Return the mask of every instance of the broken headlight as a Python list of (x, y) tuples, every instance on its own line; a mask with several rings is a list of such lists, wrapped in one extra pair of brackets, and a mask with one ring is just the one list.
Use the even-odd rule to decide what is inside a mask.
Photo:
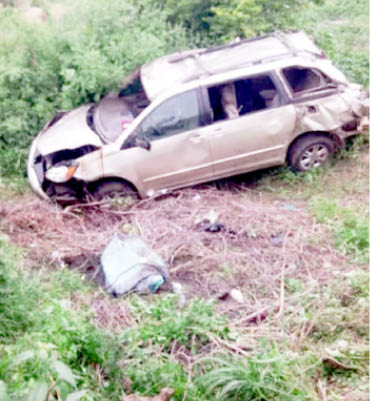
[(73, 164), (71, 165), (60, 165), (54, 166), (47, 170), (45, 175), (48, 180), (53, 182), (56, 183), (61, 183), (66, 182), (72, 178), (77, 168), (77, 164)]

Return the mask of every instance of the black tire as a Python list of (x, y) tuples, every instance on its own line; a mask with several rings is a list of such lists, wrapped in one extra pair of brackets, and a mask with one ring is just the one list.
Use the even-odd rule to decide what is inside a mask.
[(137, 198), (138, 196), (137, 192), (134, 187), (127, 183), (123, 181), (115, 180), (111, 180), (109, 181), (105, 181), (99, 182), (91, 188), (90, 192), (92, 196), (95, 200), (109, 199), (113, 199), (117, 197), (126, 197)]
[(320, 167), (328, 161), (334, 152), (334, 144), (333, 140), (326, 136), (322, 135), (308, 135), (298, 139), (291, 147), (288, 154), (288, 163), (295, 171), (307, 171), (314, 168)]

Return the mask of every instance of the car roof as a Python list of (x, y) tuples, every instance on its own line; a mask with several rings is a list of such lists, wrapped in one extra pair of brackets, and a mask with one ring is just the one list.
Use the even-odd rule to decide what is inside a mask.
[(193, 81), (203, 77), (224, 73), (233, 70), (261, 64), (272, 63), (279, 60), (296, 56), (313, 58), (325, 58), (324, 54), (304, 32), (299, 31), (288, 33), (275, 33), (251, 39), (236, 41), (232, 43), (208, 49), (197, 49), (174, 53), (154, 60), (142, 66), (140, 71), (141, 81), (148, 98), (152, 101), (161, 93), (179, 84)]

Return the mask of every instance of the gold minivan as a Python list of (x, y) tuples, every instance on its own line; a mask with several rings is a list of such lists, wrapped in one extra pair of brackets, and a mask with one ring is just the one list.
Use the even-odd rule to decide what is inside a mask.
[(343, 146), (346, 138), (362, 131), (367, 124), (368, 96), (360, 85), (350, 83), (303, 31), (285, 34), (274, 34), (236, 42), (210, 49), (196, 49), (168, 55), (141, 66), (128, 76), (118, 92), (108, 94), (96, 104), (88, 104), (71, 111), (58, 113), (43, 129), (32, 143), (28, 161), (28, 175), (31, 186), (42, 197), (64, 201), (92, 196), (97, 198), (135, 191), (142, 197), (159, 195), (169, 190), (286, 163), (296, 170), (303, 171), (323, 165), (338, 147)]

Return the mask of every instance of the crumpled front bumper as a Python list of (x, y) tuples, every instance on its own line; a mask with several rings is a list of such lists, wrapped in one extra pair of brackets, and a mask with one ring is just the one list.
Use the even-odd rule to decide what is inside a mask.
[(42, 188), (42, 184), (44, 176), (42, 161), (36, 162), (36, 160), (40, 154), (37, 147), (37, 137), (33, 142), (30, 149), (28, 157), (27, 166), (27, 170), (28, 180), (31, 187), (39, 196), (45, 199), (49, 199), (49, 198)]

